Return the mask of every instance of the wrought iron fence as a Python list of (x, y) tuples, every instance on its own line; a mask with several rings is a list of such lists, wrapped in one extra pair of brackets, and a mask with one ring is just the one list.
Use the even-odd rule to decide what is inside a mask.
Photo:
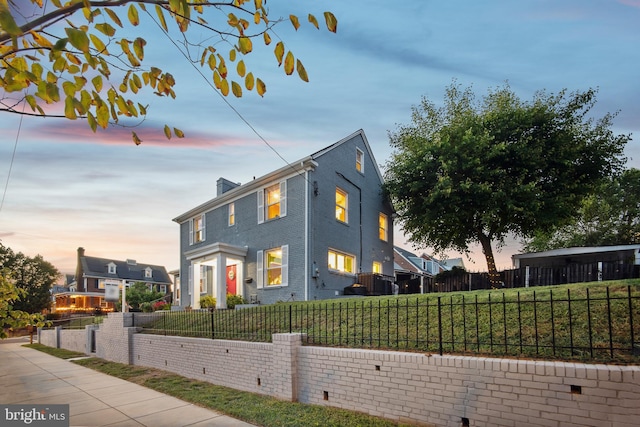
[(143, 328), (143, 332), (170, 335), (269, 342), (273, 333), (306, 333), (305, 344), (313, 345), (461, 354), (618, 362), (640, 361), (640, 285), (622, 286), (595, 287), (581, 286), (575, 288), (481, 293), (464, 293), (445, 295), (412, 295), (397, 297), (352, 298), (337, 302), (316, 302), (281, 304), (233, 310), (198, 310), (134, 314), (134, 325)]

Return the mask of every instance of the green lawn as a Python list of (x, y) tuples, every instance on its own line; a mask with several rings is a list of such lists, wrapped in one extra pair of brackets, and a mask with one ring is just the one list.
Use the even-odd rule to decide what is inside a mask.
[(147, 333), (258, 341), (270, 341), (272, 333), (299, 332), (307, 334), (306, 344), (325, 346), (386, 349), (410, 351), (586, 361), (610, 363), (638, 363), (640, 358), (633, 349), (640, 344), (640, 279), (623, 281), (597, 282), (557, 286), (482, 291), (356, 298), (310, 302), (291, 302), (240, 310), (229, 310), (156, 313), (135, 318), (146, 321), (141, 324)]

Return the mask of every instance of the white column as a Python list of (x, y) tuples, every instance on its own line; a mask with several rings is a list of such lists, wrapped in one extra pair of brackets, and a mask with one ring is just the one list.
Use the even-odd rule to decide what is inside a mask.
[(226, 269), (227, 259), (225, 254), (219, 252), (216, 256), (217, 267), (215, 271), (215, 282), (214, 286), (216, 291), (216, 309), (227, 309), (226, 292)]

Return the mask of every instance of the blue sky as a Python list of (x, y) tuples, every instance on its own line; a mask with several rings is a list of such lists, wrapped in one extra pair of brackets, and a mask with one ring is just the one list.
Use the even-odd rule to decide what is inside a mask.
[[(521, 99), (531, 99), (537, 89), (551, 92), (599, 89), (595, 116), (618, 111), (614, 132), (634, 135), (627, 147), (628, 167), (640, 167), (640, 146), (634, 137), (640, 133), (640, 0), (589, 0), (403, 1), (352, 1), (298, 1), (292, 6), (302, 19), (310, 11), (321, 17), (324, 10), (332, 10), (339, 21), (337, 35), (304, 25), (296, 33), (285, 23), (275, 31), (306, 67), (311, 83), (287, 76), (277, 67), (271, 50), (253, 53), (246, 59), (248, 66), (268, 84), (264, 99), (253, 93), (227, 99), (242, 117), (235, 113), (153, 25), (143, 25), (147, 64), (157, 64), (177, 77), (176, 100), (148, 96), (142, 99), (150, 104), (148, 119), (135, 129), (144, 141), (139, 147), (131, 142), (130, 129), (117, 128), (92, 134), (81, 122), (0, 114), (0, 190), (5, 197), (0, 214), (0, 242), (31, 257), (39, 253), (63, 272), (74, 272), (77, 247), (85, 247), (87, 255), (121, 259), (131, 258), (175, 270), (179, 262), (179, 228), (172, 218), (215, 196), (215, 182), (220, 177), (243, 183), (284, 165), (282, 158), (293, 162), (363, 128), (381, 169), (391, 153), (387, 132), (410, 122), (411, 110), (425, 96), (439, 105), (446, 87), (454, 80), (466, 87), (471, 85), (479, 97), (507, 81)], [(521, 249), (517, 242), (511, 242), (496, 255), (498, 267), (510, 267), (512, 254)], [(476, 247), (470, 259), (464, 259), (469, 270), (486, 271), (486, 263)], [(161, 131), (164, 123), (183, 129), (187, 138), (166, 140)], [(272, 18), (288, 14), (288, 0), (269, 0)], [(395, 243), (411, 250), (430, 252), (429, 248), (413, 248), (397, 230)], [(196, 32), (192, 37), (199, 39), (207, 36)]]

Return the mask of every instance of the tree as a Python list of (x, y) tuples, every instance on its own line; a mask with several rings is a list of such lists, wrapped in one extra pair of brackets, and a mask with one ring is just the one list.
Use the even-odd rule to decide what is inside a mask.
[(133, 309), (137, 310), (142, 308), (145, 303), (151, 303), (160, 300), (166, 296), (163, 293), (149, 289), (148, 285), (144, 282), (136, 282), (126, 290), (126, 301), (131, 307)]
[(600, 189), (585, 199), (579, 209), (576, 219), (563, 227), (540, 231), (531, 238), (523, 242), (523, 248), (525, 252), (537, 252), (566, 247), (620, 245), (627, 245), (640, 243), (640, 170), (632, 168), (624, 171), (620, 176), (616, 176), (602, 185)]
[(50, 263), (44, 260), (40, 254), (32, 258), (26, 256), (20, 252), (16, 253), (9, 248), (0, 244), (0, 269), (7, 271), (10, 279), (15, 287), (21, 291), (20, 298), (13, 302), (14, 309), (30, 313), (39, 313), (49, 308), (51, 303), (51, 289), (60, 275), (59, 271)]
[(590, 194), (604, 178), (611, 176), (624, 164), (622, 154), (629, 135), (613, 135), (610, 129), (614, 115), (608, 114), (596, 121), (586, 117), (596, 102), (596, 92), (592, 90), (568, 94), (565, 90), (556, 95), (537, 92), (531, 102), (521, 101), (507, 85), (489, 91), (480, 104), (476, 101), (470, 88), (463, 90), (454, 82), (446, 91), (444, 107), (438, 108), (424, 97), (420, 106), (412, 109), (412, 125), (401, 126), (394, 132), (390, 132), (390, 142), (394, 150), (387, 164), (385, 187), (394, 203), (400, 223), (412, 242), (432, 247), (439, 253), (451, 248), (468, 254), (471, 243), (480, 243), (486, 259), (490, 278), (496, 284), (499, 280), (493, 256), (492, 242), (500, 247), (508, 235), (529, 236), (538, 231), (568, 223), (573, 217), (584, 197)]
[[(0, 0), (0, 86), (6, 94), (17, 94), (17, 98), (0, 98), (1, 111), (24, 114), (86, 120), (93, 131), (119, 123), (122, 118), (145, 118), (148, 107), (132, 100), (145, 86), (157, 95), (175, 98), (174, 77), (156, 65), (143, 66), (147, 40), (139, 36), (119, 37), (119, 33), (146, 22), (159, 26), (170, 39), (167, 18), (173, 20), (183, 40), (170, 42), (182, 45), (184, 54), (194, 65), (208, 69), (213, 83), (221, 94), (242, 97), (244, 87), (248, 91), (255, 90), (262, 97), (266, 91), (266, 84), (246, 67), (245, 59), (253, 50), (255, 41), (260, 40), (265, 47), (271, 44), (275, 25), (288, 20), (297, 31), (301, 23), (296, 15), (272, 20), (263, 0), (236, 0), (218, 1), (196, 0), (71, 0), (63, 4), (60, 0), (20, 2), (15, 0)], [(273, 55), (288, 76), (295, 71), (302, 80), (308, 81), (308, 75), (302, 63), (281, 41), (276, 42)], [(323, 12), (328, 31), (337, 32), (337, 20), (331, 12)], [(198, 27), (198, 36), (202, 41), (202, 31), (210, 33), (205, 42), (188, 40), (189, 28)], [(64, 104), (64, 115), (56, 115), (45, 111), (45, 104)], [(165, 125), (165, 135), (183, 137), (182, 131)], [(308, 14), (308, 22), (319, 30), (319, 23), (314, 15)], [(142, 140), (132, 131), (132, 138), (137, 145)], [(23, 111), (25, 102), (31, 111)], [(112, 75), (115, 70), (122, 73)]]

